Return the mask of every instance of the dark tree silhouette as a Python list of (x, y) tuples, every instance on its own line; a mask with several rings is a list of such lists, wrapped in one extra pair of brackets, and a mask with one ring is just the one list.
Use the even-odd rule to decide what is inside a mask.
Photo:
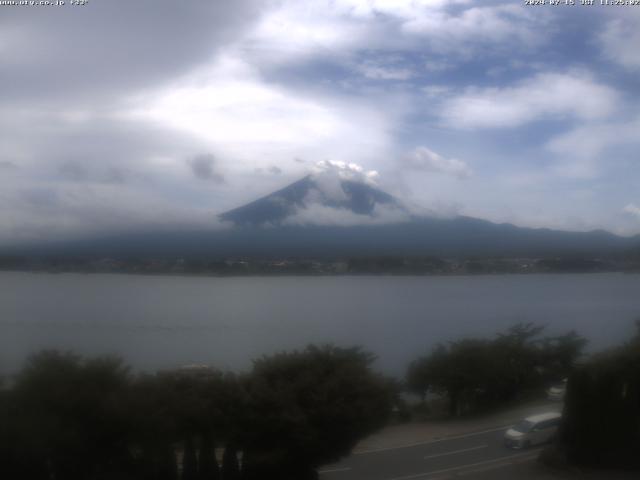
[(609, 467), (629, 467), (640, 468), (640, 459), (638, 455), (640, 451), (640, 322), (636, 336), (627, 344), (596, 356), (572, 373), (568, 383), (558, 449), (565, 454), (567, 459), (573, 463)]
[(205, 432), (202, 437), (200, 447), (198, 461), (198, 480), (220, 480), (220, 470), (215, 455), (214, 444), (211, 433)]
[(238, 460), (238, 453), (236, 448), (232, 444), (228, 444), (225, 449), (223, 455), (222, 478), (224, 480), (237, 480), (241, 478), (240, 473), (240, 468)]
[(194, 442), (191, 436), (187, 436), (187, 437), (184, 443), (183, 460), (182, 480), (197, 480), (198, 476), (198, 467), (197, 456), (195, 447)]
[(584, 337), (582, 337), (574, 331), (571, 331), (566, 334), (555, 337), (547, 337), (543, 339), (542, 350), (543, 360), (549, 376), (556, 377), (551, 380), (560, 380), (567, 377), (571, 372), (575, 363), (582, 355), (582, 353), (588, 342)]
[(445, 395), (449, 402), (449, 414), (453, 416), (501, 404), (518, 397), (529, 389), (540, 387), (545, 380), (564, 378), (580, 356), (587, 341), (573, 332), (557, 337), (540, 338), (543, 328), (529, 323), (515, 325), (492, 340), (476, 339), (465, 339), (438, 346), (428, 355), (412, 362), (407, 371), (406, 381), (409, 388), (423, 398), (430, 391)]
[(129, 430), (126, 413), (121, 402), (129, 382), (128, 370), (119, 359), (103, 358), (83, 360), (78, 356), (50, 351), (45, 351), (30, 358), (21, 373), (17, 376), (12, 395), (14, 401), (12, 409), (15, 421), (19, 427), (15, 442), (21, 451), (22, 463), (28, 463), (31, 469), (41, 473), (33, 474), (34, 479), (44, 472), (47, 478), (81, 479), (102, 477), (118, 474), (123, 476), (132, 470), (133, 460), (128, 449), (127, 441)]
[[(0, 442), (3, 474), (13, 478), (83, 480), (203, 480), (253, 478), (270, 478), (303, 480), (317, 477), (316, 467), (347, 455), (359, 439), (384, 425), (390, 411), (394, 392), (389, 381), (371, 371), (372, 356), (357, 349), (307, 347), (303, 352), (284, 353), (256, 360), (251, 374), (241, 377), (205, 368), (186, 369), (132, 377), (120, 360), (109, 358), (84, 359), (71, 353), (43, 352), (30, 358), (11, 388), (0, 384)], [(225, 448), (222, 469), (216, 463), (214, 439)], [(177, 464), (178, 458), (182, 462), (181, 476)]]
[(302, 480), (316, 478), (316, 467), (334, 461), (348, 454), (359, 439), (384, 425), (390, 413), (393, 395), (389, 382), (371, 371), (372, 356), (358, 349), (344, 349), (330, 346), (322, 347), (311, 346), (300, 352), (284, 353), (262, 358), (254, 362), (254, 368), (247, 382), (249, 401), (246, 420), (248, 428), (242, 440), (244, 453), (243, 464), (247, 470), (246, 478), (278, 478), (282, 480)]
[(176, 444), (179, 438), (178, 414), (179, 404), (176, 393), (171, 387), (166, 375), (143, 375), (135, 379), (127, 397), (127, 405), (132, 427), (132, 433), (130, 441), (132, 450), (137, 452), (136, 458), (139, 469), (145, 479), (152, 480), (158, 479), (167, 480), (176, 480), (178, 476), (176, 461)]

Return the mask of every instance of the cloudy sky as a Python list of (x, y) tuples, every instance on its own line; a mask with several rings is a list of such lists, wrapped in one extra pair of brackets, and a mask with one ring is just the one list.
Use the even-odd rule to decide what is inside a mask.
[(208, 225), (219, 213), (286, 185), (322, 165), (353, 164), (382, 188), (410, 204), (446, 214), (465, 214), (501, 222), (577, 230), (604, 228), (623, 234), (640, 233), (640, 7), (584, 6), (526, 6), (522, 0), (328, 0), (252, 1), (89, 0), (86, 6), (0, 6), (0, 243), (163, 225), (179, 226)]

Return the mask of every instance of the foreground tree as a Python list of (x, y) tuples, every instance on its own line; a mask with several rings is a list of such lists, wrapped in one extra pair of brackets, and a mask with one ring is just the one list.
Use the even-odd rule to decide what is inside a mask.
[(136, 379), (131, 390), (129, 408), (134, 428), (132, 443), (141, 469), (145, 472), (146, 478), (177, 478), (177, 471), (174, 466), (176, 457), (181, 452), (182, 480), (214, 480), (220, 476), (220, 471), (215, 455), (216, 440), (224, 441), (235, 436), (244, 405), (237, 380), (233, 374), (225, 375), (215, 369), (197, 368), (163, 372), (153, 375), (145, 375)]
[(62, 478), (71, 480), (78, 479), (107, 478), (112, 475), (130, 479), (133, 464), (128, 448), (129, 427), (122, 401), (129, 382), (128, 370), (119, 359), (107, 358), (84, 360), (77, 356), (47, 350), (30, 358), (22, 372), (18, 375), (11, 397), (12, 422), (16, 425), (12, 442), (17, 456), (12, 463), (19, 470), (21, 465), (26, 470), (18, 473), (14, 478)]
[(223, 480), (239, 480), (241, 477), (240, 470), (240, 466), (238, 460), (238, 453), (236, 448), (232, 444), (228, 444), (224, 449), (222, 470), (222, 476)]
[(127, 410), (131, 419), (132, 433), (130, 439), (130, 444), (135, 456), (138, 475), (145, 480), (178, 480), (178, 470), (176, 458), (176, 447), (179, 437), (179, 428), (176, 415), (179, 410), (180, 400), (165, 375), (142, 375), (135, 379), (127, 397)]
[(556, 381), (567, 377), (572, 371), (577, 360), (581, 358), (588, 341), (573, 330), (565, 334), (555, 337), (547, 337), (542, 340), (542, 347), (543, 363), (546, 369), (546, 377), (550, 380)]
[(246, 432), (241, 440), (243, 449), (243, 478), (247, 480), (270, 478), (285, 480), (304, 480), (317, 478), (316, 468), (324, 464), (336, 461), (349, 453), (358, 440), (384, 425), (391, 411), (393, 393), (388, 381), (371, 371), (372, 356), (356, 348), (346, 349), (328, 346), (324, 347), (311, 346), (301, 352), (283, 353), (257, 360), (251, 374), (246, 381), (249, 402), (245, 419)]
[[(394, 392), (389, 381), (371, 371), (372, 356), (357, 349), (309, 347), (303, 351), (265, 357), (255, 362), (252, 373), (241, 378), (206, 368), (189, 369), (132, 377), (119, 360), (108, 358), (85, 359), (71, 354), (44, 352), (31, 358), (11, 388), (0, 388), (0, 445), (3, 473), (13, 478), (83, 480), (197, 480), (269, 478), (303, 480), (317, 477), (315, 468), (348, 454), (358, 440), (383, 425), (390, 413)], [(215, 446), (225, 447), (222, 468), (217, 464)]]
[(201, 441), (198, 463), (198, 480), (220, 480), (220, 471), (215, 454), (214, 445), (211, 433), (205, 433), (202, 438)]
[(559, 442), (556, 448), (571, 463), (608, 467), (631, 467), (640, 468), (640, 459), (637, 455), (640, 451), (640, 323), (638, 323), (638, 332), (632, 340), (623, 346), (596, 356), (573, 373), (569, 378)]

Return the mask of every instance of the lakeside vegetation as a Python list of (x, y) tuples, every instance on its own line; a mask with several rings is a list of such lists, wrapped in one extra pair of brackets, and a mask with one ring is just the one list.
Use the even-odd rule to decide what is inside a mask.
[[(151, 375), (132, 375), (121, 360), (110, 358), (85, 359), (70, 353), (47, 351), (32, 356), (10, 386), (3, 389), (0, 399), (0, 438), (4, 473), (10, 478), (83, 480), (88, 479), (202, 480), (207, 479), (263, 479), (302, 480), (317, 477), (316, 468), (347, 455), (357, 441), (386, 424), (392, 407), (394, 391), (391, 381), (371, 371), (372, 356), (356, 348), (319, 347), (309, 346), (306, 350), (266, 356), (255, 361), (251, 373), (237, 375), (195, 366)], [(223, 449), (221, 465), (215, 455), (216, 449)]]
[(17, 271), (63, 273), (67, 272), (86, 273), (162, 274), (220, 276), (285, 275), (460, 275), (562, 273), (640, 272), (640, 257), (630, 255), (601, 257), (583, 256), (503, 257), (469, 256), (457, 257), (419, 256), (370, 256), (306, 258), (296, 257), (273, 258), (235, 257), (93, 257), (53, 256), (33, 257), (0, 255), (0, 271)]
[(449, 416), (458, 416), (492, 408), (518, 399), (532, 391), (543, 391), (545, 386), (562, 380), (570, 374), (573, 367), (583, 354), (587, 341), (574, 331), (558, 336), (544, 336), (544, 327), (522, 323), (513, 326), (493, 339), (467, 338), (437, 345), (431, 353), (412, 362), (407, 371), (407, 387), (424, 400), (428, 392), (439, 394), (447, 400)]
[[(271, 478), (294, 480), (316, 479), (318, 467), (346, 457), (360, 440), (389, 423), (394, 413), (399, 414), (401, 384), (372, 370), (373, 355), (359, 349), (310, 346), (301, 351), (284, 352), (256, 359), (251, 372), (236, 374), (196, 365), (150, 374), (133, 374), (121, 359), (108, 357), (84, 358), (71, 353), (44, 351), (32, 356), (15, 377), (5, 379), (0, 390), (0, 445), (4, 472), (11, 478), (89, 480), (125, 479), (162, 480), (253, 480)], [(556, 443), (544, 455), (558, 463), (637, 467), (637, 453), (640, 449), (640, 322), (636, 336), (624, 345), (585, 359), (582, 354), (587, 341), (573, 331), (559, 336), (545, 336), (543, 327), (521, 323), (490, 339), (468, 338), (437, 346), (432, 352), (416, 360), (408, 367), (405, 387), (425, 398), (432, 393), (447, 401), (449, 415), (457, 417), (503, 407), (560, 379), (569, 377), (563, 424)]]

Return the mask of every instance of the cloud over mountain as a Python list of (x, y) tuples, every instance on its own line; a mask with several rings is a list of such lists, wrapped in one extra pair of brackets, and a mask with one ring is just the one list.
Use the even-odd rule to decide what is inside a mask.
[(222, 220), (238, 226), (309, 225), (359, 225), (392, 223), (409, 219), (409, 213), (402, 203), (387, 193), (375, 187), (369, 179), (372, 175), (357, 164), (348, 165), (341, 162), (324, 161), (315, 166), (315, 172), (285, 187), (259, 199), (220, 215)]
[(407, 164), (412, 168), (429, 172), (440, 173), (454, 176), (460, 178), (469, 178), (472, 174), (472, 169), (464, 162), (454, 158), (446, 158), (424, 146), (420, 146), (407, 154), (404, 157)]
[(305, 176), (312, 165), (319, 193), (337, 202), (346, 201), (339, 179), (387, 187), (403, 204), (456, 205), (456, 211), (498, 221), (572, 228), (601, 227), (629, 234), (640, 230), (634, 217), (620, 213), (620, 206), (637, 192), (638, 115), (640, 88), (633, 75), (639, 67), (637, 49), (631, 48), (640, 24), (639, 9), (526, 8), (509, 0), (478, 2), (467, 0), (297, 0), (176, 3), (171, 0), (98, 0), (83, 8), (3, 8), (0, 17), (0, 103), (0, 243), (57, 234), (66, 235), (181, 221), (210, 226), (216, 215)]

